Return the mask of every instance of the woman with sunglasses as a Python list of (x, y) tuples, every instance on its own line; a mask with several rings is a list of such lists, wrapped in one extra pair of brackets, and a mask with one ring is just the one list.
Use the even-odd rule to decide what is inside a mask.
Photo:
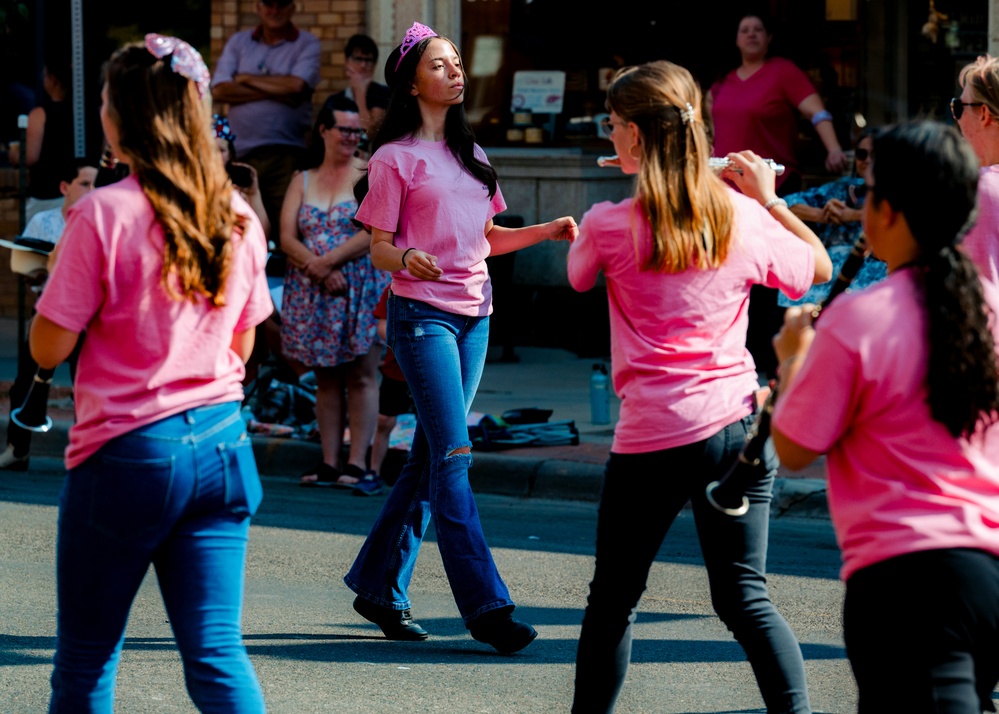
[(951, 112), (961, 132), (974, 151), (981, 165), (978, 192), (978, 214), (975, 226), (964, 238), (961, 245), (985, 278), (999, 285), (999, 59), (985, 55), (963, 68), (959, 76), (959, 81), (963, 89), (961, 95), (951, 100)]
[(424, 533), (433, 518), (441, 558), (457, 607), (472, 637), (506, 654), (526, 648), (538, 634), (532, 626), (512, 617), (515, 605), (486, 544), (467, 473), (473, 459), (466, 421), (485, 362), (492, 299), (485, 259), (548, 240), (573, 240), (577, 227), (571, 216), (517, 229), (496, 226), (492, 218), (506, 208), (495, 173), (475, 140), (464, 109), (467, 76), (455, 45), (426, 26), (416, 22), (386, 60), (385, 75), (392, 92), (387, 113), (374, 140), (368, 170), (355, 191), (361, 203), (356, 219), (372, 229), (371, 257), (377, 267), (392, 273), (387, 329), (390, 346), (410, 388), (418, 414), (411, 454), (344, 582), (357, 594), (353, 607), (364, 618), (378, 625), (390, 640), (426, 640), (429, 633), (412, 620), (409, 586)]
[(797, 471), (825, 453), (832, 522), (842, 551), (845, 588), (843, 623), (846, 650), (858, 686), (860, 714), (911, 712), (966, 714), (994, 711), (991, 695), (999, 677), (999, 373), (997, 355), (999, 294), (958, 247), (973, 218), (979, 169), (975, 156), (953, 128), (934, 122), (910, 122), (875, 135), (863, 224), (869, 246), (889, 266), (887, 279), (862, 291), (838, 297), (824, 312), (813, 330), (810, 306), (788, 308), (785, 325), (773, 342), (780, 360), (780, 393), (772, 423), (773, 442), (783, 465)]
[[(856, 143), (853, 175), (842, 177), (814, 188), (785, 196), (789, 209), (814, 230), (827, 250), (833, 265), (833, 274), (837, 276), (862, 234), (861, 213), (866, 193), (865, 175), (873, 139), (873, 129), (866, 129)], [(851, 282), (851, 289), (860, 289), (880, 281), (887, 275), (884, 262), (868, 253), (859, 271)], [(783, 308), (806, 303), (820, 304), (825, 301), (835, 281), (813, 286), (802, 298), (794, 300), (782, 293), (778, 293), (778, 305)]]
[(766, 549), (772, 485), (777, 466), (771, 451), (758, 469), (747, 513), (735, 517), (721, 513), (706, 500), (705, 489), (735, 462), (752, 422), (758, 381), (754, 362), (745, 345), (751, 287), (760, 283), (799, 296), (811, 285), (831, 278), (831, 263), (820, 241), (776, 196), (773, 171), (752, 151), (728, 155), (740, 171), (725, 173), (743, 192), (731, 189), (709, 168), (710, 146), (704, 124), (700, 90), (688, 70), (661, 60), (619, 71), (611, 80), (606, 102), (613, 128), (611, 136), (623, 173), (637, 176), (635, 196), (619, 203), (598, 203), (585, 214), (568, 258), (568, 277), (575, 290), (590, 290), (603, 272), (610, 304), (612, 363), (615, 391), (623, 400), (601, 494), (596, 537), (596, 563), (578, 646), (573, 713), (610, 713), (625, 682), (631, 652), (632, 628), (650, 569), (669, 528), (688, 500), (691, 504), (709, 580), (713, 607), (742, 647), (753, 668), (768, 713), (810, 712), (801, 651), (794, 635), (771, 601), (766, 586)]
[[(281, 248), (288, 258), (280, 315), (282, 356), (314, 372), (317, 384), (316, 415), (322, 449), (322, 460), (303, 474), (300, 483), (304, 486), (329, 486), (362, 489), (361, 493), (378, 492), (381, 486), (372, 478), (365, 480), (367, 451), (376, 430), (378, 407), (378, 373), (382, 352), (374, 311), (389, 280), (388, 274), (375, 268), (369, 256), (371, 235), (352, 221), (357, 206), (352, 187), (363, 174), (363, 163), (356, 155), (363, 131), (356, 103), (340, 95), (332, 95), (321, 108), (314, 125), (311, 144), (312, 167), (292, 177), (281, 213)], [(346, 416), (349, 420), (351, 440), (347, 463), (340, 464)]]
[(147, 34), (144, 44), (128, 44), (109, 58), (102, 95), (101, 125), (114, 156), (129, 166), (129, 177), (94, 191), (70, 210), (51, 278), (40, 300), (31, 332), (31, 353), (42, 368), (53, 368), (66, 358), (85, 329), (74, 388), (76, 416), (66, 454), (67, 475), (60, 501), (56, 560), (58, 626), (50, 712), (111, 712), (129, 609), (151, 563), (155, 568), (165, 608), (181, 655), (189, 694), (202, 712), (264, 712), (263, 697), (241, 636), (244, 566), (250, 519), (263, 497), (251, 445), (240, 416), (244, 363), (252, 351), (255, 330), (273, 311), (265, 275), (266, 241), (253, 209), (233, 189), (214, 143), (206, 97), (210, 77), (201, 57), (189, 44), (171, 37)]

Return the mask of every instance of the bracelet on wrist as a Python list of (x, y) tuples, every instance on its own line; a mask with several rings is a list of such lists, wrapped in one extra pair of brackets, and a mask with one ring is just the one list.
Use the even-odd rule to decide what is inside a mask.
[(771, 211), (773, 207), (780, 205), (787, 208), (788, 204), (783, 198), (778, 197), (774, 197), (764, 203), (763, 206), (767, 211)]
[(406, 249), (402, 255), (401, 260), (403, 269), (407, 269), (406, 258), (409, 252), (415, 250), (415, 248), (411, 247)]

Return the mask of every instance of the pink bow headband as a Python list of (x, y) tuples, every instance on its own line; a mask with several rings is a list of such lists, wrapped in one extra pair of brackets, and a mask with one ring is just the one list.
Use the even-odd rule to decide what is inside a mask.
[(409, 51), (421, 41), (429, 37), (438, 37), (436, 32), (430, 28), (418, 22), (414, 22), (407, 32), (400, 46), (400, 55), (395, 68), (397, 72), (402, 60)]
[(153, 33), (145, 35), (145, 47), (157, 60), (172, 54), (170, 66), (172, 71), (196, 83), (198, 91), (200, 97), (204, 97), (209, 88), (211, 78), (210, 73), (199, 52), (186, 42), (177, 38)]

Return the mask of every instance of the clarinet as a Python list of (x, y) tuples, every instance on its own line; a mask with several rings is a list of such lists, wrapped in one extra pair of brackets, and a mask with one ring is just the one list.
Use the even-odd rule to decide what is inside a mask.
[[(778, 393), (777, 384), (773, 383), (764, 404), (746, 435), (744, 444), (735, 462), (722, 478), (709, 484), (706, 489), (706, 496), (709, 503), (718, 510), (730, 516), (740, 516), (748, 511), (749, 503), (745, 493), (748, 488), (758, 477), (758, 470), (766, 442), (769, 437), (772, 414)], [(848, 288), (864, 263), (867, 253), (865, 236), (862, 232), (852, 247), (827, 297), (813, 313), (813, 321), (818, 319), (822, 309)]]
[(10, 420), (17, 426), (26, 430), (38, 433), (48, 432), (53, 423), (51, 418), (47, 416), (47, 408), (48, 398), (55, 370), (39, 368), (21, 406), (10, 412)]

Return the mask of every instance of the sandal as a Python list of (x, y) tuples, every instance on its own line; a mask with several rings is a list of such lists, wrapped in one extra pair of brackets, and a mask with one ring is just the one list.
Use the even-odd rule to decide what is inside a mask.
[[(333, 485), (334, 487), (352, 490), (356, 488), (365, 478), (365, 471), (356, 465), (348, 463), (343, 469), (339, 477)], [(349, 481), (343, 479), (350, 479)]]
[(341, 475), (338, 469), (324, 462), (320, 461), (312, 468), (303, 473), (300, 478), (299, 485), (305, 487), (329, 487), (337, 485), (337, 481)]

